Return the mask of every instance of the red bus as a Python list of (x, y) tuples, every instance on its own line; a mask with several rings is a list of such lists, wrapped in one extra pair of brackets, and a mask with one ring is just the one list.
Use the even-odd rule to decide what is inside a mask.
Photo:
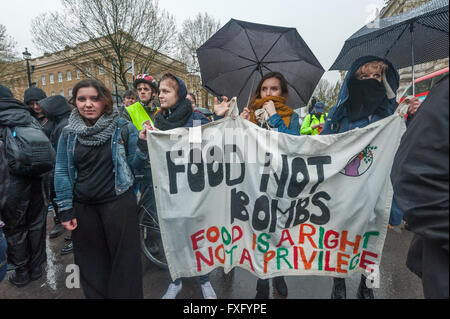
[[(415, 95), (419, 100), (423, 102), (428, 94), (430, 90), (434, 85), (436, 83), (445, 76), (449, 73), (449, 67), (447, 67), (442, 69), (428, 74), (419, 78), (414, 81), (415, 85)], [(399, 101), (399, 104), (408, 96), (412, 95), (413, 88), (410, 82), (410, 84), (404, 91)]]

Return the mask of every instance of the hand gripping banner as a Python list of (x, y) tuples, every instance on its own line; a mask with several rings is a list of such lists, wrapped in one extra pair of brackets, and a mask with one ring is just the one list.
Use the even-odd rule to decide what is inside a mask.
[(379, 265), (387, 229), (393, 192), (390, 180), (390, 171), (396, 151), (405, 128), (404, 120), (396, 114), (365, 127), (340, 134), (321, 136), (293, 136), (263, 129), (235, 115), (200, 127), (177, 129), (163, 132), (157, 131), (147, 135), (157, 208), (163, 243), (172, 279), (206, 274), (218, 267), (223, 267), (227, 274), (235, 265), (246, 269), (262, 279), (284, 275), (316, 275), (345, 277), (355, 272), (365, 272)]

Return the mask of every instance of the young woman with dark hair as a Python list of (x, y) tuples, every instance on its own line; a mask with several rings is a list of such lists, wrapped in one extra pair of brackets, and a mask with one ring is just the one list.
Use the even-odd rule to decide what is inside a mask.
[[(262, 127), (269, 129), (276, 129), (280, 132), (293, 135), (300, 135), (299, 118), (297, 113), (291, 108), (285, 104), (289, 95), (287, 81), (281, 73), (277, 72), (271, 72), (263, 76), (255, 90), (248, 106), (244, 108), (240, 116)], [(258, 279), (256, 290), (257, 290), (256, 299), (269, 299), (269, 279)], [(273, 278), (274, 286), (279, 295), (283, 297), (287, 297), (288, 289), (283, 276)], [(227, 97), (223, 97), (223, 102), (218, 105), (216, 97), (214, 109), (217, 116), (223, 116), (227, 114), (230, 104)]]
[(96, 80), (88, 79), (76, 84), (70, 101), (75, 107), (69, 118), (68, 124), (64, 129), (59, 140), (54, 178), (57, 202), (62, 223), (66, 229), (72, 231), (75, 264), (79, 266), (82, 287), (87, 298), (143, 298), (141, 260), (136, 198), (132, 190), (134, 179), (132, 171), (132, 164), (135, 156), (138, 133), (133, 124), (119, 117), (118, 111), (113, 105), (113, 97), (104, 84)]

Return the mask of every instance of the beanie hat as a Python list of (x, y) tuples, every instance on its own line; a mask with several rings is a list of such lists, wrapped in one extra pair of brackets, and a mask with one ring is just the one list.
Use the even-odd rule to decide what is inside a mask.
[(11, 91), (8, 87), (5, 86), (0, 84), (0, 98), (13, 98), (13, 95)]
[(47, 97), (47, 96), (43, 90), (39, 88), (35, 87), (31, 87), (27, 89), (24, 94), (24, 103), (27, 104), (31, 101), (35, 100), (38, 101), (43, 99)]

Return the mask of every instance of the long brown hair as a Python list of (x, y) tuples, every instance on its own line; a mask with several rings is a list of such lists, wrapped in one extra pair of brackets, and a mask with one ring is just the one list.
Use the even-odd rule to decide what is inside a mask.
[(93, 79), (84, 79), (77, 83), (74, 87), (72, 92), (72, 96), (68, 102), (76, 107), (76, 99), (78, 92), (81, 88), (87, 88), (92, 87), (96, 89), (98, 94), (98, 98), (103, 102), (105, 106), (103, 112), (104, 114), (111, 115), (113, 112), (113, 106), (114, 104), (112, 95), (108, 88), (100, 81)]
[(270, 72), (263, 76), (254, 92), (252, 97), (249, 103), (248, 107), (253, 106), (256, 100), (261, 98), (261, 89), (263, 84), (266, 80), (271, 78), (275, 78), (279, 80), (283, 98), (284, 97), (287, 98), (289, 93), (287, 80), (285, 78), (281, 73), (277, 72)]

